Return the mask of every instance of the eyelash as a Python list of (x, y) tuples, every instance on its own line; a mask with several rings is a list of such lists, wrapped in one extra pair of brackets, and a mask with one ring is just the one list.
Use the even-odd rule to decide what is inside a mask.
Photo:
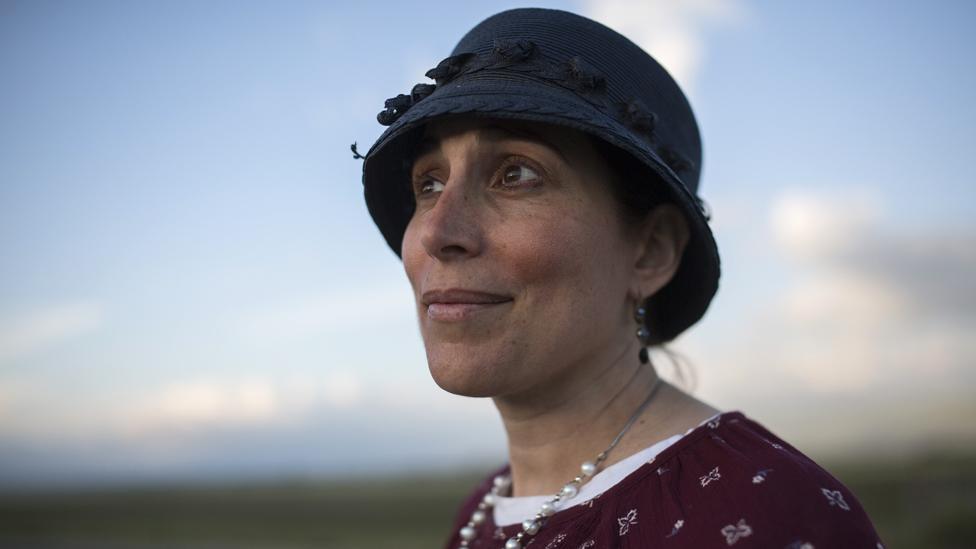
[[(546, 179), (545, 172), (532, 161), (522, 156), (510, 156), (502, 163), (500, 168), (492, 178), (492, 186), (502, 189), (503, 191), (512, 192), (527, 188), (537, 187)], [(514, 186), (506, 186), (502, 181), (511, 168), (526, 168), (535, 173), (536, 177), (528, 180), (528, 184), (518, 184)], [(431, 182), (443, 183), (424, 175), (417, 178), (413, 185), (415, 196), (421, 198), (431, 195), (434, 192), (422, 190)]]

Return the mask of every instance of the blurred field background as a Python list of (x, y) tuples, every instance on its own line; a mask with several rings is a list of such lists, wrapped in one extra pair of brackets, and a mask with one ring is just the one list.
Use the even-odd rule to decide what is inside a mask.
[[(439, 547), (457, 503), (476, 477), (505, 460), (505, 436), (490, 402), (446, 395), (429, 380), (409, 284), (366, 211), (353, 141), (364, 153), (383, 129), (374, 119), (385, 99), (407, 91), (449, 53), (464, 32), (488, 15), (517, 4), (505, 2), (156, 2), (0, 1), (0, 547)], [(830, 468), (856, 491), (891, 548), (974, 546), (976, 430), (976, 191), (971, 161), (976, 145), (976, 3), (960, 1), (781, 2), (757, 0), (549, 0), (533, 4), (580, 12), (618, 29), (657, 57), (685, 88), (701, 126), (705, 150), (701, 194), (708, 203), (723, 262), (720, 289), (705, 319), (673, 343), (696, 394), (724, 410), (741, 410)], [(654, 353), (664, 375), (677, 378), (663, 353)]]
[[(391, 477), (365, 480), (327, 481), (301, 480), (234, 485), (145, 487), (88, 492), (7, 495), (0, 498), (0, 542), (4, 547), (81, 549), (98, 548), (138, 549), (164, 547), (192, 549), (243, 548), (265, 549), (346, 548), (417, 549), (439, 547), (445, 542), (458, 503), (482, 477), (483, 471), (467, 474)], [(934, 455), (880, 465), (876, 460), (826, 464), (858, 496), (889, 548), (916, 549), (941, 548), (970, 548), (976, 536), (976, 454)]]

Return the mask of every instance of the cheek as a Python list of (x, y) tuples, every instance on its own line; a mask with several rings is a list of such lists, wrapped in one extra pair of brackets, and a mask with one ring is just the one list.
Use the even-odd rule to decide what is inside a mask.
[(578, 309), (586, 309), (589, 303), (603, 299), (616, 288), (621, 260), (619, 242), (606, 227), (611, 226), (592, 216), (573, 215), (572, 213), (558, 216), (536, 217), (531, 228), (518, 229), (512, 237), (499, 245), (512, 261), (508, 262), (517, 269), (516, 278), (523, 283), (534, 304), (560, 315), (574, 316), (582, 313)]
[(550, 272), (559, 277), (558, 283), (552, 285), (554, 294), (550, 294), (547, 313), (553, 318), (552, 329), (556, 350), (567, 354), (586, 353), (594, 346), (602, 346), (608, 341), (616, 339), (622, 324), (621, 305), (626, 303), (629, 283), (628, 270), (628, 248), (621, 235), (616, 231), (617, 220), (599, 211), (590, 211), (563, 225), (567, 238), (560, 239), (555, 247), (559, 252), (552, 252)]
[(421, 244), (415, 224), (411, 221), (408, 225), (401, 243), (401, 256), (405, 272), (412, 287), (416, 290), (418, 283), (421, 279), (425, 261), (424, 261), (427, 256)]

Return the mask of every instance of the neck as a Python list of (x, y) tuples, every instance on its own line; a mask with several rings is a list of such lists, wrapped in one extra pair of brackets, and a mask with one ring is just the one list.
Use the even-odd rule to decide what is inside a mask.
[[(641, 364), (637, 357), (637, 346), (635, 342), (604, 363), (603, 368), (594, 368), (592, 360), (576, 369), (584, 374), (536, 391), (524, 394), (500, 397), (494, 399), (507, 431), (513, 491), (514, 496), (554, 494), (567, 482), (578, 474), (581, 463), (595, 459), (598, 454), (606, 449), (650, 393), (659, 378), (651, 364)], [(645, 418), (653, 417), (664, 386), (602, 464), (601, 470), (638, 450), (645, 437), (631, 436), (636, 431), (648, 434)]]

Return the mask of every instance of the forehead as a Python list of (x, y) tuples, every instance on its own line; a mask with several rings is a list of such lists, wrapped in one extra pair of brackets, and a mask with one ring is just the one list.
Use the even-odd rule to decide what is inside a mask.
[(493, 142), (509, 140), (529, 141), (549, 147), (565, 158), (570, 157), (573, 151), (579, 151), (589, 145), (586, 136), (581, 132), (572, 129), (554, 125), (528, 121), (499, 119), (466, 116), (436, 119), (426, 124), (421, 138), (415, 150), (415, 157), (439, 150), (441, 146), (442, 141), (467, 135), (475, 135), (478, 141)]

